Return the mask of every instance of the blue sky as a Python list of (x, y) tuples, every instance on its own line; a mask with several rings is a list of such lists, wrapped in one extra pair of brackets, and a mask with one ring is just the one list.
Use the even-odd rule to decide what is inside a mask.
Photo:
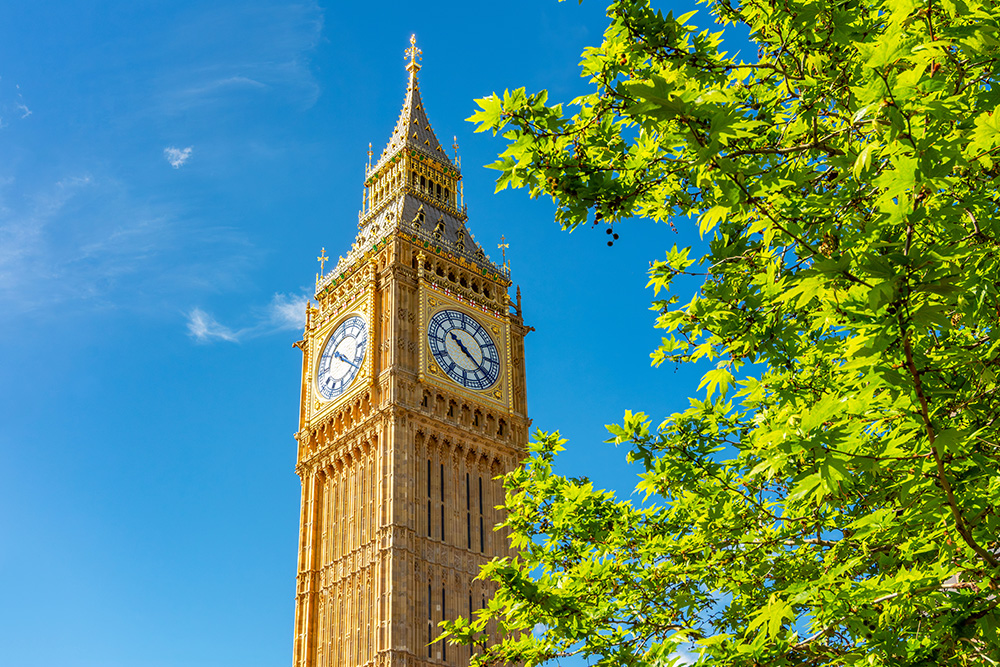
[(368, 141), (378, 154), (390, 135), (405, 94), (404, 50), (414, 32), (424, 53), (420, 87), (433, 127), (446, 146), (456, 134), (461, 151), (470, 229), (496, 260), (501, 234), (507, 238), (514, 282), (522, 287), (526, 322), (538, 329), (527, 338), (529, 411), (536, 427), (561, 430), (570, 441), (560, 470), (629, 493), (637, 473), (607, 444), (603, 424), (619, 420), (626, 408), (661, 417), (684, 407), (698, 380), (689, 370), (650, 369), (648, 353), (658, 344), (644, 270), (672, 244), (691, 244), (694, 233), (645, 223), (623, 225), (613, 249), (601, 231), (560, 232), (552, 221), (552, 205), (513, 190), (493, 195), (493, 173), (483, 168), (504, 145), (463, 121), (476, 109), (472, 99), (509, 87), (548, 88), (552, 99), (568, 100), (586, 90), (577, 66), (583, 48), (601, 43), (604, 4), (518, 0), (488, 7), (463, 2), (318, 4), (261, 1), (175, 2), (9, 2), (0, 25), (0, 507), (0, 661), (16, 666), (269, 666), (290, 663), (299, 490), (294, 468), (300, 353), (294, 348), (322, 246), (334, 257), (347, 251), (356, 228)]

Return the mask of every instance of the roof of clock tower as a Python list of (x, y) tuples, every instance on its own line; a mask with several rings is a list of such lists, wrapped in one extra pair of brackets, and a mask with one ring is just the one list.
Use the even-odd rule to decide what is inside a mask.
[(420, 94), (417, 76), (421, 51), (415, 46), (415, 38), (411, 37), (411, 46), (406, 51), (409, 78), (403, 106), (391, 137), (376, 164), (367, 166), (363, 207), (359, 213), (358, 234), (348, 254), (340, 258), (332, 271), (318, 278), (317, 292), (358, 263), (373, 246), (397, 231), (403, 231), (430, 246), (438, 248), (478, 266), (489, 273), (507, 276), (507, 268), (493, 263), (466, 228), (466, 207), (459, 203), (461, 172), (457, 157), (453, 161), (445, 152), (430, 125)]
[(411, 61), (406, 65), (409, 76), (406, 95), (401, 111), (392, 135), (373, 170), (378, 171), (385, 162), (405, 147), (426, 154), (428, 157), (453, 164), (448, 158), (429, 123), (420, 95), (417, 73), (421, 67), (417, 60), (421, 51), (415, 47), (415, 38), (411, 38), (411, 48), (406, 51)]

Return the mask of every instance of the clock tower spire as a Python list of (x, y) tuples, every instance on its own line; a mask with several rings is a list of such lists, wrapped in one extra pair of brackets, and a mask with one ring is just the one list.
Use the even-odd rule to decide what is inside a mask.
[(427, 118), (417, 81), (421, 53), (412, 37), (406, 56), (408, 83), (402, 110), (387, 145), (373, 166), (369, 154), (357, 234), (348, 251), (316, 279), (316, 305), (310, 308), (302, 342), (303, 362), (297, 468), (302, 488), (293, 667), (361, 667), (366, 665), (420, 667), (466, 667), (470, 650), (436, 643), (439, 621), (478, 611), (492, 593), (484, 582), (475, 581), (480, 566), (492, 557), (509, 553), (506, 534), (492, 530), (501, 519), (502, 486), (497, 476), (512, 469), (521, 459), (528, 429), (523, 340), (528, 330), (508, 297), (509, 267), (493, 263), (468, 230), (459, 164), (443, 150)]

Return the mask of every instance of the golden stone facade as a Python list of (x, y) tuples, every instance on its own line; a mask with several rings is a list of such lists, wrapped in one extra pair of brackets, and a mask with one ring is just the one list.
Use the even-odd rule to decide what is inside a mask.
[(508, 267), (493, 264), (467, 230), (459, 164), (442, 149), (424, 113), (417, 82), (419, 50), (411, 44), (407, 95), (393, 135), (376, 164), (368, 167), (356, 241), (332, 271), (317, 277), (316, 306), (309, 305), (302, 348), (303, 362), (297, 472), (302, 480), (302, 495), (293, 663), (295, 667), (463, 666), (469, 663), (470, 649), (436, 642), (439, 621), (467, 615), (483, 606), (491, 593), (482, 582), (474, 581), (483, 562), (509, 552), (506, 534), (495, 532), (503, 490), (497, 476), (512, 469), (521, 459), (528, 432), (523, 340), (529, 329), (522, 322), (520, 304), (510, 302)]

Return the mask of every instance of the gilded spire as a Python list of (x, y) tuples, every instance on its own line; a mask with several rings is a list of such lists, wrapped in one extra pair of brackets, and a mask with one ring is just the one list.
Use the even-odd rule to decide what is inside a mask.
[(379, 158), (374, 170), (378, 169), (383, 162), (405, 146), (447, 163), (451, 162), (432, 129), (423, 106), (420, 94), (417, 73), (421, 68), (420, 61), (423, 52), (416, 46), (415, 34), (410, 39), (410, 46), (403, 52), (409, 77), (406, 95), (401, 112), (389, 141)]
[(407, 71), (411, 73), (411, 78), (415, 77), (416, 73), (420, 70), (421, 66), (418, 61), (422, 55), (422, 51), (416, 46), (415, 34), (411, 34), (410, 42), (411, 46), (405, 51), (405, 57), (409, 57), (409, 62), (406, 67)]
[(431, 127), (421, 99), (417, 78), (420, 68), (421, 52), (413, 36), (405, 55), (408, 84), (402, 108), (388, 144), (373, 165), (370, 145), (366, 167), (362, 205), (358, 218), (358, 233), (349, 253), (339, 258), (332, 272), (319, 279), (317, 294), (364, 259), (367, 253), (394, 234), (402, 234), (428, 247), (434, 246), (436, 252), (445, 252), (475, 266), (485, 275), (507, 276), (507, 266), (495, 265), (465, 226), (467, 219), (456, 138), (452, 147), (456, 150), (454, 160), (443, 148)]

